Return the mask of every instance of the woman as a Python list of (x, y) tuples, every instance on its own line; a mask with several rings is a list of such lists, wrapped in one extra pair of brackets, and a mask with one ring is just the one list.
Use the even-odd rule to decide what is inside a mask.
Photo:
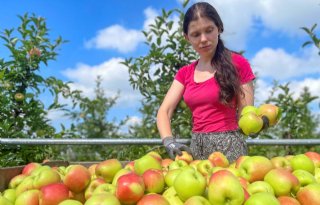
[[(254, 98), (253, 93), (253, 81), (255, 77), (247, 60), (239, 54), (232, 52), (225, 47), (220, 37), (224, 29), (220, 17), (215, 8), (208, 3), (202, 2), (192, 5), (186, 12), (183, 24), (184, 35), (186, 39), (200, 56), (198, 60), (179, 69), (158, 111), (157, 118), (157, 124), (159, 132), (167, 151), (172, 159), (183, 150), (190, 151), (195, 159), (207, 159), (210, 154), (215, 151), (223, 152), (231, 163), (235, 161), (239, 156), (247, 154), (247, 146), (243, 137), (238, 129), (237, 118), (243, 107), (247, 105), (253, 105)], [(192, 136), (190, 148), (185, 145), (176, 142), (172, 134), (170, 120), (175, 109), (182, 97), (192, 112)]]

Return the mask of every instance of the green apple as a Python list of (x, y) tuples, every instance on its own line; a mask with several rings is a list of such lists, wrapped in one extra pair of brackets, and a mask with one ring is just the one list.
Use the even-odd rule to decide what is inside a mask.
[(267, 192), (261, 192), (251, 195), (248, 199), (244, 204), (245, 205), (280, 205), (280, 203), (275, 196)]
[(86, 200), (92, 196), (93, 192), (99, 185), (104, 184), (106, 183), (104, 179), (102, 178), (95, 178), (91, 180), (89, 184), (86, 188), (84, 192), (84, 197)]
[(199, 172), (190, 167), (190, 168), (183, 169), (179, 175), (175, 178), (173, 186), (177, 193), (177, 194), (182, 201), (186, 201), (188, 199), (193, 196), (199, 195), (203, 195), (204, 192), (206, 188), (206, 180), (204, 176)]
[(303, 170), (296, 170), (292, 172), (294, 176), (295, 175), (296, 176), (300, 183), (300, 186), (303, 187), (307, 185), (312, 183), (316, 183), (316, 178), (315, 180), (314, 174), (313, 176), (310, 172)]
[(169, 170), (182, 168), (183, 167), (187, 167), (189, 166), (187, 162), (183, 160), (177, 160), (173, 161), (171, 164), (170, 162), (169, 169)]
[(31, 189), (33, 190), (28, 190), (22, 193), (17, 197), (15, 201), (15, 205), (35, 205), (39, 204), (40, 192), (38, 189)]
[(318, 168), (315, 168), (314, 176), (317, 183), (320, 183), (320, 167), (316, 167)]
[(238, 122), (239, 127), (245, 135), (247, 135), (256, 134), (260, 132), (263, 126), (263, 121), (261, 117), (260, 117), (256, 114), (252, 112), (249, 112), (241, 116)]
[(102, 184), (95, 188), (95, 189), (92, 194), (93, 195), (104, 193), (108, 193), (115, 194), (116, 186), (113, 185), (108, 183), (103, 183), (105, 184)]
[(13, 205), (15, 204), (6, 198), (0, 195), (0, 204), (3, 205)]
[(58, 205), (84, 205), (82, 203), (76, 200), (70, 199), (66, 199), (68, 200), (65, 200), (59, 203)]
[(122, 169), (122, 165), (120, 161), (117, 159), (107, 159), (97, 164), (95, 171), (96, 176), (99, 177), (103, 178), (107, 183), (111, 183), (115, 175), (118, 171)]
[(289, 170), (287, 171), (292, 171), (291, 165), (289, 159), (285, 158), (287, 157), (281, 156), (277, 156), (270, 159), (270, 160), (274, 167), (275, 168), (283, 168)]
[(211, 174), (213, 170), (214, 166), (211, 161), (207, 159), (208, 160), (201, 160), (197, 165), (197, 171), (199, 171), (202, 175), (206, 177), (207, 176), (211, 175)]
[(269, 126), (273, 126), (273, 125), (277, 124), (277, 123), (281, 117), (281, 111), (279, 107), (275, 105), (271, 104), (263, 104), (258, 107), (258, 112), (257, 110), (258, 115), (262, 117), (263, 116), (267, 117), (269, 122)]
[(20, 174), (18, 175), (17, 175), (10, 179), (9, 183), (8, 188), (13, 188), (13, 189), (17, 187), (27, 176), (28, 175)]
[(274, 190), (275, 196), (279, 197), (280, 196), (284, 196), (295, 195), (295, 193), (299, 190), (300, 186), (300, 184), (298, 178), (289, 171), (285, 169), (281, 168), (276, 168), (271, 170), (264, 176), (264, 181), (270, 184)]
[(163, 196), (159, 194), (154, 193), (150, 193), (145, 195), (138, 201), (137, 205), (170, 205), (170, 204), (167, 199)]
[(290, 159), (290, 164), (292, 168), (293, 172), (295, 170), (299, 170), (299, 169), (307, 171), (311, 173), (312, 174), (314, 174), (315, 167), (313, 161), (308, 157), (304, 154), (298, 154), (294, 156)]
[(170, 202), (170, 205), (184, 205), (184, 203), (179, 197), (176, 191), (172, 185), (171, 187), (170, 187), (163, 192), (162, 196), (169, 202)]
[(135, 161), (134, 165), (134, 169), (137, 174), (142, 175), (145, 171), (149, 169), (153, 169), (162, 170), (161, 162), (155, 158), (150, 155), (147, 154), (136, 160)]
[(173, 186), (174, 181), (177, 176), (181, 173), (182, 169), (171, 169), (173, 170), (169, 170), (164, 177), (166, 185), (169, 187)]
[(17, 196), (24, 192), (25, 191), (29, 190), (34, 189), (33, 182), (34, 184), (34, 177), (32, 176), (27, 176), (27, 177), (23, 179), (23, 180), (16, 188), (16, 196)]
[(247, 188), (248, 193), (251, 195), (252, 195), (259, 192), (267, 192), (273, 195), (274, 195), (274, 191), (271, 185), (268, 183), (264, 181), (256, 181), (254, 182), (249, 184)]
[(240, 115), (241, 116), (246, 114), (247, 113), (252, 112), (256, 114), (258, 113), (258, 108), (252, 105), (246, 105), (246, 106), (242, 108)]
[(119, 201), (115, 195), (108, 193), (101, 193), (103, 194), (98, 194), (90, 197), (85, 203), (84, 205), (101, 205), (105, 204), (112, 205), (121, 205), (120, 201)]
[(18, 102), (22, 102), (25, 98), (25, 95), (22, 93), (17, 93), (14, 95), (14, 99)]
[(220, 205), (228, 204), (229, 205), (238, 205), (243, 203), (245, 198), (243, 188), (239, 181), (237, 177), (233, 175), (230, 171), (226, 170), (221, 170), (212, 174), (212, 175), (208, 184), (208, 198), (211, 204)]
[(189, 166), (195, 169), (196, 171), (197, 169), (197, 165), (203, 160), (198, 159), (197, 160), (193, 160), (193, 161), (189, 163)]
[(187, 162), (188, 164), (193, 161), (193, 156), (187, 152), (186, 151), (182, 151), (182, 154), (180, 155), (176, 155), (175, 160), (175, 161), (178, 160), (183, 160)]
[(38, 174), (34, 176), (33, 187), (37, 189), (39, 189), (44, 186), (54, 183), (56, 183), (61, 182), (61, 178), (58, 172), (50, 168), (51, 169), (45, 169), (41, 170)]
[(263, 156), (253, 156), (246, 158), (241, 164), (239, 168), (240, 175), (251, 183), (255, 181), (261, 181), (263, 180), (265, 175), (272, 169), (273, 169), (273, 166), (270, 160), (267, 158)]
[(296, 196), (297, 200), (302, 204), (300, 205), (318, 205), (320, 202), (320, 184), (318, 183), (313, 183), (301, 188), (297, 193)]
[(184, 205), (211, 205), (211, 204), (205, 197), (201, 196), (192, 196), (194, 197), (190, 197), (187, 201), (185, 201)]
[(10, 188), (5, 190), (4, 190), (2, 194), (3, 196), (12, 202), (15, 202), (17, 196), (16, 194), (16, 190), (11, 188), (10, 190)]

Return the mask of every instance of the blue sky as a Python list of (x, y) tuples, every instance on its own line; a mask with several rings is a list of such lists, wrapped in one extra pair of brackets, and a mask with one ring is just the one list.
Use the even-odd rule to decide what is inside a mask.
[[(147, 52), (141, 31), (147, 29), (150, 22), (164, 9), (182, 8), (179, 0), (112, 0), (108, 1), (104, 0), (63, 0), (48, 1), (34, 0), (23, 1), (13, 0), (3, 0), (0, 9), (0, 30), (16, 27), (20, 22), (16, 15), (22, 15), (26, 13), (34, 13), (47, 19), (47, 25), (50, 29), (50, 37), (55, 38), (59, 36), (70, 42), (62, 45), (57, 61), (50, 62), (48, 67), (41, 68), (41, 74), (45, 76), (54, 76), (65, 81), (74, 81), (72, 87), (83, 90), (84, 95), (92, 96), (95, 83), (96, 76), (101, 75), (103, 79), (102, 84), (107, 96), (114, 96), (120, 90), (120, 98), (109, 114), (110, 119), (114, 118), (121, 119), (127, 115), (131, 117), (130, 123), (138, 123), (141, 115), (138, 111), (141, 97), (138, 91), (133, 91), (128, 81), (128, 73), (126, 67), (118, 63), (126, 58), (141, 56)], [(255, 104), (258, 105), (268, 97), (272, 80), (278, 80), (283, 83), (289, 82), (297, 97), (304, 86), (308, 86), (313, 95), (319, 96), (320, 90), (320, 57), (317, 53), (317, 49), (313, 46), (302, 48), (301, 45), (310, 38), (299, 28), (303, 26), (310, 27), (315, 23), (319, 25), (316, 31), (319, 35), (320, 21), (320, 0), (241, 0), (211, 0), (210, 3), (215, 6), (220, 14), (225, 26), (225, 30), (222, 37), (228, 47), (234, 50), (245, 50), (245, 56), (250, 62), (254, 71), (258, 74), (257, 87), (255, 95), (257, 100)], [(49, 116), (55, 126), (61, 123), (68, 125), (68, 120), (63, 118), (59, 112), (52, 112)], [(313, 111), (319, 114), (319, 100), (313, 104)], [(7, 57), (8, 53), (4, 49), (0, 49), (0, 57)]]

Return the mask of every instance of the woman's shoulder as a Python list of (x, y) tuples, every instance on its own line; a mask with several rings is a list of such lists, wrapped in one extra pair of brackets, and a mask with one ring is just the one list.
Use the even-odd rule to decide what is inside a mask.
[(235, 52), (231, 52), (231, 55), (232, 61), (237, 68), (245, 67), (249, 66), (249, 62), (242, 54)]

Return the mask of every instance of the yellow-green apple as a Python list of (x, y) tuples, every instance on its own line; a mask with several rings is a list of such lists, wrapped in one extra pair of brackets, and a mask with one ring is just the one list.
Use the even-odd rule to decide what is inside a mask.
[(237, 177), (233, 175), (230, 171), (226, 170), (221, 170), (212, 174), (208, 185), (208, 198), (211, 204), (215, 204), (219, 205), (228, 204), (232, 205), (241, 204), (244, 202), (244, 193), (243, 188), (239, 181)]
[(187, 152), (185, 151), (183, 151), (182, 150), (181, 155), (176, 155), (175, 160), (183, 160), (187, 162), (188, 164), (193, 161), (193, 156)]
[(84, 205), (105, 205), (103, 204), (112, 205), (121, 205), (120, 201), (119, 200), (115, 195), (108, 193), (101, 193), (103, 194), (98, 194), (91, 197), (86, 201)]
[(17, 175), (10, 179), (8, 186), (8, 188), (13, 188), (13, 189), (17, 187), (27, 176), (28, 175), (20, 174), (18, 175)]
[(297, 193), (296, 196), (297, 200), (302, 204), (300, 205), (319, 205), (320, 203), (320, 184), (318, 183), (313, 183), (301, 188)]
[(161, 193), (164, 191), (165, 185), (165, 181), (164, 176), (161, 170), (153, 169), (149, 169), (144, 172), (142, 176), (145, 185), (145, 189), (146, 193)]
[(28, 190), (22, 193), (17, 197), (15, 201), (15, 205), (38, 205), (39, 203), (40, 191), (37, 189), (31, 189), (33, 190)]
[(252, 112), (249, 112), (241, 116), (238, 122), (239, 127), (245, 135), (249, 135), (259, 133), (261, 130), (263, 126), (263, 121), (261, 117), (260, 117), (256, 114)]
[(233, 173), (235, 176), (240, 177), (241, 175), (239, 169), (238, 169), (234, 167), (226, 167), (228, 168), (223, 168)]
[(121, 203), (122, 204), (134, 204), (138, 202), (142, 197), (144, 194), (145, 190), (145, 186), (143, 180), (143, 178), (139, 175), (133, 172), (121, 176), (118, 180), (116, 188), (116, 192), (115, 194)]
[(300, 186), (300, 184), (298, 178), (289, 171), (287, 169), (281, 168), (276, 168), (271, 170), (264, 176), (264, 181), (270, 184), (274, 190), (275, 196), (279, 197), (280, 196), (288, 196), (292, 194), (295, 195), (298, 190), (299, 190)]
[(259, 192), (252, 195), (248, 198), (244, 204), (245, 205), (280, 205), (280, 203), (275, 196), (267, 192)]
[(256, 114), (258, 113), (258, 108), (252, 105), (246, 105), (246, 106), (242, 108), (240, 115), (241, 116), (247, 113), (252, 112)]
[(92, 195), (94, 195), (104, 193), (108, 193), (115, 194), (116, 186), (109, 183), (105, 183), (100, 185), (93, 191)]
[(34, 189), (33, 182), (34, 184), (34, 177), (31, 176), (27, 176), (16, 188), (16, 196), (17, 196), (25, 191), (29, 190)]
[(285, 158), (287, 157), (281, 156), (276, 156), (270, 159), (270, 160), (274, 167), (275, 168), (283, 168), (289, 170), (287, 171), (292, 171), (292, 170), (289, 159)]
[(193, 160), (193, 161), (189, 163), (189, 166), (195, 169), (196, 171), (197, 169), (197, 165), (203, 160), (197, 159), (195, 160)]
[(23, 167), (22, 172), (22, 174), (29, 175), (30, 175), (32, 171), (42, 166), (40, 163), (35, 162), (31, 162), (27, 164)]
[(177, 194), (177, 193), (173, 186), (170, 187), (163, 192), (162, 196), (166, 198), (169, 203), (170, 201), (170, 205), (184, 205), (184, 203), (179, 197)]
[(241, 165), (245, 160), (246, 159), (250, 157), (251, 156), (245, 155), (241, 155), (243, 156), (238, 157), (235, 162), (235, 168), (239, 169)]
[(271, 185), (268, 183), (264, 181), (256, 181), (254, 182), (249, 184), (247, 188), (248, 193), (251, 195), (252, 195), (259, 192), (267, 192), (273, 195), (274, 195), (274, 191)]
[(187, 167), (188, 165), (189, 164), (185, 161), (183, 160), (176, 160), (172, 162), (169, 166), (169, 170), (182, 168), (183, 167)]
[(279, 107), (275, 105), (271, 104), (263, 104), (258, 107), (258, 111), (257, 112), (259, 116), (263, 116), (267, 117), (269, 122), (269, 126), (272, 126), (276, 124), (279, 120), (281, 116), (281, 111)]
[(280, 203), (280, 205), (300, 205), (300, 202), (298, 200), (291, 196), (281, 196), (277, 198)]
[(36, 175), (34, 175), (33, 187), (37, 189), (39, 189), (44, 186), (54, 183), (56, 183), (61, 182), (61, 178), (58, 172), (52, 169), (44, 169), (41, 171)]
[(131, 161), (127, 163), (124, 167), (124, 169), (130, 170), (130, 171), (134, 172), (134, 165), (135, 161)]
[(314, 176), (317, 183), (320, 183), (320, 167), (316, 167), (314, 172)]
[(135, 161), (134, 165), (134, 169), (137, 174), (142, 175), (146, 170), (151, 169), (155, 169), (160, 170), (162, 169), (161, 164), (162, 163), (155, 158), (150, 155), (147, 154), (136, 160)]
[(319, 167), (320, 167), (320, 154), (316, 152), (311, 151), (307, 151), (309, 152), (303, 153), (313, 161), (316, 168)]
[(91, 176), (91, 178), (95, 178), (96, 176), (95, 175), (95, 171), (97, 164), (98, 163), (95, 163), (91, 164), (88, 168), (88, 170)]
[(107, 159), (97, 164), (95, 171), (96, 176), (98, 177), (102, 177), (107, 183), (111, 183), (116, 173), (121, 169), (122, 169), (122, 165), (120, 161), (117, 159)]
[(43, 205), (54, 205), (58, 204), (63, 201), (67, 199), (69, 199), (69, 190), (65, 184), (61, 183), (53, 183), (42, 187), (40, 190), (40, 204)]
[(9, 189), (4, 190), (2, 194), (3, 196), (12, 202), (15, 202), (17, 196), (16, 194), (16, 190), (12, 188), (7, 188)]
[(184, 205), (211, 205), (211, 204), (205, 197), (201, 196), (192, 196), (194, 197), (190, 197), (187, 201), (185, 201)]
[(63, 183), (67, 186), (70, 191), (77, 193), (79, 193), (85, 190), (85, 189), (88, 185), (90, 183), (91, 177), (89, 170), (84, 166), (79, 164), (75, 164), (73, 165), (69, 165), (66, 169), (65, 175), (64, 175), (63, 179)]
[(168, 171), (169, 170), (169, 166), (173, 161), (173, 160), (169, 158), (166, 158), (161, 161), (162, 170)]
[(156, 160), (157, 159), (161, 164), (162, 159), (161, 155), (157, 152), (155, 151), (151, 151), (146, 154), (153, 156)]
[(76, 200), (72, 199), (68, 199), (66, 200), (65, 200), (59, 203), (58, 205), (82, 205), (84, 204)]
[(310, 172), (303, 170), (299, 169), (301, 170), (296, 170), (292, 172), (294, 176), (295, 175), (296, 176), (300, 183), (300, 187), (303, 187), (307, 185), (312, 183), (316, 183), (315, 177)]
[(6, 198), (0, 195), (0, 204), (3, 205), (13, 205), (15, 204)]
[(214, 166), (210, 160), (206, 159), (207, 160), (201, 160), (197, 165), (197, 171), (199, 171), (202, 175), (206, 177), (207, 176), (211, 175), (211, 174), (213, 170)]
[(265, 175), (272, 169), (273, 169), (273, 166), (271, 162), (267, 157), (261, 156), (251, 156), (243, 161), (239, 167), (240, 175), (246, 179), (251, 183), (255, 181), (259, 181), (263, 180)]
[(47, 165), (43, 165), (39, 167), (37, 167), (33, 170), (32, 171), (29, 175), (31, 176), (35, 176), (39, 174), (41, 172), (45, 170), (51, 170), (53, 169), (49, 166)]
[(104, 179), (102, 178), (94, 178), (96, 179), (92, 179), (89, 184), (86, 188), (84, 194), (84, 196), (86, 200), (91, 197), (94, 190), (100, 185), (106, 183)]
[(206, 180), (204, 176), (199, 172), (190, 167), (190, 168), (183, 169), (179, 175), (177, 175), (174, 181), (173, 186), (177, 193), (177, 194), (182, 201), (185, 201), (191, 197), (197, 195), (202, 195), (204, 192), (206, 188)]
[(119, 177), (125, 174), (132, 172), (132, 171), (128, 169), (123, 168), (121, 169), (117, 172), (113, 178), (112, 183), (115, 187), (117, 182), (117, 181)]
[(173, 170), (169, 170), (164, 177), (166, 185), (169, 187), (173, 186), (174, 181), (177, 176), (181, 173), (182, 169), (171, 169)]
[(301, 169), (310, 172), (312, 174), (314, 174), (314, 171), (315, 167), (313, 161), (308, 157), (304, 154), (298, 154), (294, 156), (290, 159), (290, 164), (292, 168), (293, 172), (295, 170)]
[(150, 193), (145, 195), (138, 201), (137, 205), (170, 205), (170, 204), (167, 200), (166, 198), (159, 194), (154, 193)]
[(229, 166), (229, 161), (225, 155), (223, 153), (219, 152), (215, 152), (211, 153), (208, 157), (208, 159), (214, 166), (225, 167), (225, 168)]

